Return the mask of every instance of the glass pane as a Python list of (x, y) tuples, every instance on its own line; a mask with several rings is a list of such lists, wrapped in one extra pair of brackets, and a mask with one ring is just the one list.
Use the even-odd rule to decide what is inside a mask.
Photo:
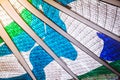
[[(117, 77), (116, 75), (89, 56), (83, 51), (79, 49), (65, 38), (54, 30), (49, 26), (35, 16), (26, 9), (16, 0), (10, 0), (10, 2), (24, 20), (35, 32), (54, 52), (54, 53), (64, 61), (65, 61), (68, 67), (77, 75), (79, 79), (89, 80), (98, 79), (96, 80), (107, 79), (116, 79)], [(46, 3), (42, 0), (29, 0), (38, 10), (42, 10), (45, 15), (49, 18), (61, 28), (69, 34), (71, 35), (85, 46), (88, 48), (99, 57), (107, 61), (115, 68), (119, 71), (120, 49), (120, 42), (117, 41), (93, 29), (92, 29), (88, 26), (74, 19), (66, 14), (51, 6)], [(46, 53), (30, 36), (21, 29), (19, 25), (12, 20), (5, 12), (0, 6), (0, 18), (6, 30), (9, 34), (11, 38), (18, 48), (29, 65), (38, 80), (61, 80), (72, 79), (72, 77), (55, 62), (53, 58)], [(65, 5), (69, 5), (73, 11), (77, 12), (78, 13), (84, 17), (106, 29), (117, 35), (120, 35), (119, 30), (120, 30), (119, 25), (120, 17), (119, 12), (120, 14), (120, 8), (101, 2), (99, 2), (96, 0), (75, 0), (77, 1), (71, 0), (57, 0), (59, 1)], [(26, 78), (26, 73), (19, 74), (21, 75), (14, 78), (10, 78), (12, 80), (16, 78), (20, 78), (22, 79)], [(4, 54), (3, 51), (1, 55), (7, 56), (5, 55), (10, 55), (10, 53)], [(1, 46), (3, 41), (0, 38), (0, 40)], [(7, 77), (2, 77), (5, 78)]]

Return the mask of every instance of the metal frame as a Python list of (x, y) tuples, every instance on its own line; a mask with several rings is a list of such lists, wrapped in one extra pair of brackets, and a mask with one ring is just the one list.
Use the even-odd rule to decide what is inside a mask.
[[(18, 0), (20, 3), (32, 13), (38, 17), (40, 19), (50, 26), (52, 28), (62, 35), (67, 39), (70, 41), (79, 48), (85, 52), (90, 56), (100, 63), (102, 64), (112, 71), (119, 76), (120, 76), (120, 73), (109, 65), (107, 62), (101, 59), (95, 54), (90, 50), (83, 45), (78, 41), (75, 39), (70, 35), (60, 28), (58, 27), (60, 26), (58, 26), (54, 23), (42, 13), (35, 8), (26, 0)], [(43, 0), (45, 1), (53, 6), (55, 5), (55, 7), (59, 9), (60, 7), (60, 10), (65, 11), (63, 12), (69, 13), (67, 12), (74, 13), (70, 15), (72, 15), (76, 14), (78, 18), (77, 17), (77, 20), (80, 16), (75, 13), (64, 7), (52, 0)], [(96, 24), (92, 24), (93, 26)], [(85, 18), (84, 20), (86, 20)], [(24, 4), (25, 3), (27, 4)], [(90, 24), (90, 21), (89, 22)], [(118, 40), (118, 37), (117, 38)]]

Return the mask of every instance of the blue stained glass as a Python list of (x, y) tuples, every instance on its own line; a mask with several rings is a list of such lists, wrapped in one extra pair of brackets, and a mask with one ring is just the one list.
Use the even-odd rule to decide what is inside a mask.
[(8, 55), (12, 53), (10, 49), (8, 48), (6, 44), (2, 44), (4, 45), (0, 46), (0, 57), (6, 55)]
[(31, 62), (33, 66), (33, 70), (32, 70), (35, 75), (37, 79), (38, 80), (45, 80), (45, 73), (43, 69), (47, 66), (45, 65), (48, 65), (53, 59), (49, 54), (44, 51), (41, 47), (38, 46), (36, 47), (31, 51), (30, 58), (30, 62)]
[[(77, 56), (77, 53), (74, 48), (70, 43), (69, 41), (59, 34), (54, 30), (47, 25), (46, 26), (47, 28), (46, 29), (47, 33), (45, 35), (44, 24), (43, 26), (44, 23), (36, 17), (36, 19), (33, 20), (35, 21), (31, 23), (34, 23), (32, 24), (31, 25), (34, 30), (41, 38), (45, 37), (44, 41), (57, 55), (57, 56), (61, 57), (60, 56), (68, 58), (72, 60), (75, 60)], [(33, 15), (34, 19), (35, 17), (35, 15), (34, 17)], [(34, 24), (36, 24), (36, 25), (32, 25)], [(68, 53), (70, 54), (67, 54)]]
[(24, 32), (21, 33), (21, 34), (13, 38), (13, 40), (19, 50), (20, 51), (24, 51), (24, 52), (28, 51), (33, 47), (35, 43), (33, 39)]
[(100, 59), (101, 58), (105, 60), (112, 61), (120, 60), (120, 42), (117, 41), (113, 39), (108, 36), (105, 35), (101, 33), (97, 33), (98, 37), (102, 39), (104, 42), (104, 46), (102, 51), (100, 55)]

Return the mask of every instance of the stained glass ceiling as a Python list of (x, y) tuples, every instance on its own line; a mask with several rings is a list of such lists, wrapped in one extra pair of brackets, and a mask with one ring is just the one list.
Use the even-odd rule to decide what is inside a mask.
[[(0, 25), (1, 23), (0, 30), (0, 37), (1, 35), (0, 44), (0, 80), (58, 80), (66, 80), (70, 79), (81, 80), (116, 80), (120, 75), (119, 70), (120, 65), (119, 59), (120, 61), (120, 37), (119, 39), (120, 33), (120, 8), (104, 2), (96, 0), (59, 0), (56, 2), (52, 0), (28, 0), (30, 1), (24, 0), (0, 0)], [(63, 7), (67, 5), (70, 9)]]

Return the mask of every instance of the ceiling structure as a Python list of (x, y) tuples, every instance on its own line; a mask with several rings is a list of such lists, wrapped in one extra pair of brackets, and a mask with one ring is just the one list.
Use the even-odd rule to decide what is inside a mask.
[(117, 79), (120, 74), (119, 72), (120, 62), (120, 14), (119, 1), (113, 3), (111, 0), (101, 0), (103, 1), (95, 0), (59, 0), (55, 1), (51, 0), (28, 0), (30, 1), (24, 0), (0, 0), (0, 37), (1, 35), (0, 44), (0, 80), (32, 80), (30, 79), (38, 80), (65, 80), (70, 79), (81, 80), (79, 79), (86, 80), (94, 80), (92, 79), (101, 80), (113, 80)]

